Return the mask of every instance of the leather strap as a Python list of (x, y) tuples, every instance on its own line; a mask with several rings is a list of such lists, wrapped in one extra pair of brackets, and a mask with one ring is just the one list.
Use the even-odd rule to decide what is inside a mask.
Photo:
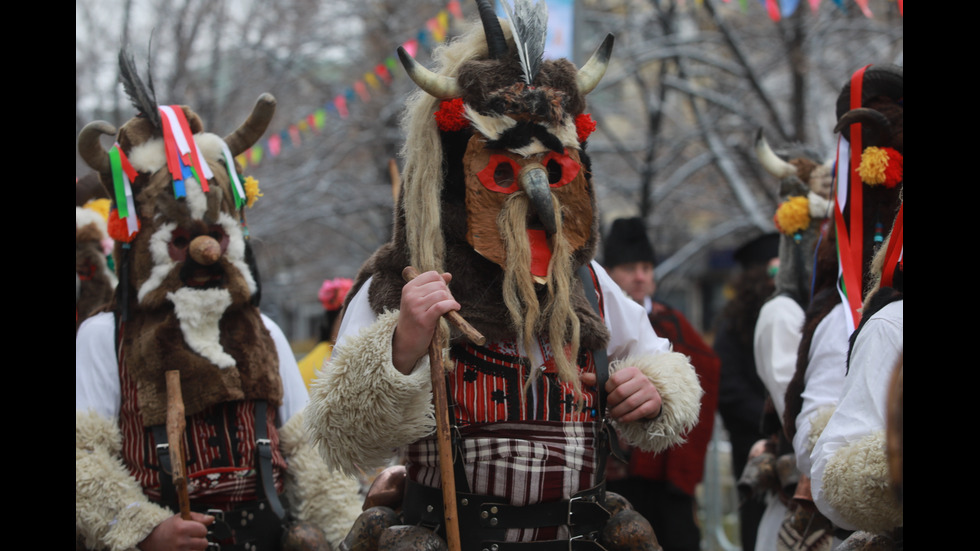
[[(615, 431), (609, 423), (605, 414), (607, 394), (605, 387), (609, 377), (608, 362), (608, 357), (605, 349), (597, 349), (592, 351), (597, 380), (597, 390), (598, 398), (597, 402), (596, 423), (594, 427), (597, 464), (595, 474), (595, 481), (598, 486), (600, 481), (604, 481), (605, 469), (608, 456), (611, 453), (624, 463), (629, 463), (626, 455), (619, 445), (619, 441)], [(599, 316), (603, 316), (599, 303), (598, 294), (591, 265), (587, 263), (578, 269), (577, 274), (582, 282), (585, 295), (591, 306)]]
[[(281, 522), (285, 519), (286, 514), (275, 487), (273, 474), (271, 441), (268, 437), (267, 414), (268, 405), (266, 401), (260, 400), (254, 403), (255, 419), (255, 460), (257, 468), (256, 495), (256, 501), (267, 503), (271, 510)], [(175, 508), (177, 501), (175, 488), (169, 474), (173, 472), (168, 439), (165, 425), (156, 425), (151, 428), (156, 446), (156, 450), (161, 470), (160, 481), (161, 503)]]
[(156, 447), (157, 456), (160, 467), (160, 486), (161, 502), (175, 509), (177, 502), (176, 490), (172, 480), (173, 467), (171, 459), (166, 425), (153, 425), (151, 429)]
[(257, 476), (256, 492), (257, 498), (260, 502), (265, 499), (268, 503), (272, 511), (280, 521), (285, 520), (285, 512), (275, 488), (272, 465), (272, 455), (271, 441), (268, 436), (267, 421), (267, 413), (268, 403), (262, 399), (254, 403), (255, 413), (255, 433), (256, 437), (255, 448), (256, 452)]

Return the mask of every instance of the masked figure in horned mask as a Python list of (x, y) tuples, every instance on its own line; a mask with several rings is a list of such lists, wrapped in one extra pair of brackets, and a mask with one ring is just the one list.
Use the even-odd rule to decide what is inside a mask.
[[(659, 451), (679, 442), (697, 421), (701, 391), (690, 363), (653, 332), (642, 308), (624, 296), (593, 258), (598, 237), (594, 184), (584, 143), (595, 126), (585, 111), (585, 95), (598, 85), (612, 49), (611, 35), (580, 70), (566, 60), (541, 61), (546, 19), (544, 4), (517, 3), (512, 24), (498, 20), (488, 2), (478, 2), (483, 24), (436, 51), (439, 71), (430, 73), (402, 51), (402, 62), (420, 88), (406, 106), (405, 185), (396, 209), (394, 235), (362, 268), (351, 294), (332, 360), (312, 388), (307, 424), (317, 440), (334, 444), (319, 447), (329, 465), (350, 473), (385, 462), (396, 448), (403, 448), (407, 458), (406, 523), (440, 525), (441, 505), (431, 507), (432, 489), (440, 487), (426, 349), (433, 334), (442, 334), (452, 369), (445, 375), (456, 449), (456, 490), (467, 498), (458, 500), (463, 549), (479, 549), (491, 542), (582, 539), (595, 536), (609, 514), (597, 507), (569, 526), (569, 502), (602, 503), (604, 451), (612, 426), (633, 445)], [(456, 332), (436, 332), (442, 314), (456, 309), (489, 340), (483, 347), (468, 343)], [(400, 274), (409, 264), (425, 273), (405, 285)], [(480, 518), (480, 503), (493, 502), (500, 515)]]
[[(249, 260), (244, 211), (257, 195), (257, 187), (241, 176), (235, 157), (257, 141), (272, 118), (276, 100), (264, 93), (245, 124), (225, 138), (204, 131), (201, 119), (188, 106), (157, 106), (152, 87), (139, 80), (130, 57), (119, 55), (125, 87), (139, 113), (117, 131), (106, 122), (92, 122), (79, 133), (79, 151), (114, 198), (108, 224), (120, 279), (111, 311), (92, 316), (81, 325), (76, 338), (76, 537), (88, 549), (204, 549), (214, 544), (226, 549), (291, 550), (283, 541), (284, 529), (291, 538), (297, 531), (337, 542), (357, 515), (356, 483), (330, 473), (303, 433), (302, 414), (308, 396), (283, 331), (258, 311), (258, 278)], [(170, 412), (164, 373), (175, 369), (180, 375), (186, 424), (183, 443), (185, 459), (173, 453), (165, 423)], [(178, 499), (171, 466), (184, 459), (191, 518), (176, 514)], [(116, 145), (107, 152), (98, 141), (102, 134), (116, 134)]]

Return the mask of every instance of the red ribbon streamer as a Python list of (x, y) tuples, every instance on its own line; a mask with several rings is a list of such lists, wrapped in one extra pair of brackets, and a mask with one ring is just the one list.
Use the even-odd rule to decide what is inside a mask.
[(900, 207), (894, 223), (886, 252), (881, 284), (882, 287), (892, 287), (894, 275), (897, 265), (903, 261), (903, 243), (904, 239), (903, 232), (904, 225), (903, 220), (903, 215), (904, 203)]
[[(862, 182), (858, 172), (862, 150), (862, 125), (859, 123), (850, 125), (850, 173), (848, 194), (850, 207), (850, 225), (849, 230), (844, 224), (842, 209), (836, 209), (835, 218), (838, 228), (838, 239), (839, 255), (847, 299), (856, 325), (860, 319), (860, 310), (862, 302), (863, 262), (863, 195)], [(863, 77), (868, 65), (855, 72), (851, 77), (850, 109), (860, 108), (862, 104), (862, 93)]]

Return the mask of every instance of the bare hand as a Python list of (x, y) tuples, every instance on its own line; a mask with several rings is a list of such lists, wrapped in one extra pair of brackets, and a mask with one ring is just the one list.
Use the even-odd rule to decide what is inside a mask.
[(191, 511), (191, 520), (183, 520), (179, 514), (173, 516), (158, 525), (154, 529), (138, 546), (142, 551), (171, 550), (204, 551), (207, 547), (207, 526), (214, 522), (214, 517)]
[[(662, 408), (662, 400), (658, 391), (651, 381), (636, 367), (630, 366), (614, 372), (606, 382), (605, 388), (608, 394), (607, 399), (607, 408), (611, 417), (620, 422), (630, 422), (640, 420), (652, 420), (660, 415)], [(597, 381), (596, 373), (582, 373), (581, 378), (583, 385), (594, 386)]]
[(447, 312), (460, 309), (460, 305), (452, 296), (447, 286), (452, 276), (448, 273), (440, 274), (434, 270), (422, 274), (406, 284), (402, 289), (399, 316), (392, 344), (392, 361), (397, 370), (405, 374), (409, 374), (417, 362), (426, 352), (440, 318)]

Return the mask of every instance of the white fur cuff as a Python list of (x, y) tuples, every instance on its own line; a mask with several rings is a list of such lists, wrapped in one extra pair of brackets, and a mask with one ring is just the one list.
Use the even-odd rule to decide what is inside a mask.
[(903, 507), (897, 500), (888, 480), (888, 468), (885, 452), (885, 434), (881, 431), (838, 449), (827, 463), (823, 479), (823, 490), (827, 503), (837, 511), (842, 518), (859, 529), (874, 533), (882, 533), (904, 524)]
[(289, 464), (286, 481), (286, 490), (293, 513), (298, 520), (311, 523), (322, 528), (333, 549), (337, 549), (361, 511), (361, 500), (359, 494), (359, 483), (355, 479), (328, 468), (307, 436), (303, 423), (303, 413), (292, 416), (280, 431), (280, 446)]
[(114, 551), (133, 549), (159, 524), (174, 514), (169, 510), (149, 502), (137, 484), (117, 456), (121, 446), (121, 435), (117, 425), (93, 412), (76, 412), (76, 532), (81, 535), (87, 548), (94, 549), (107, 548)]
[(673, 445), (684, 443), (686, 434), (697, 424), (700, 407), (700, 399), (703, 394), (695, 371), (687, 357), (679, 353), (671, 352), (652, 356), (630, 357), (610, 363), (610, 374), (622, 367), (635, 366), (654, 383), (662, 399), (662, 411), (660, 416), (652, 421), (639, 421), (621, 424), (613, 422), (618, 431), (627, 441), (645, 451), (663, 452)]
[(435, 424), (431, 401), (431, 386), (427, 358), (423, 358), (411, 375), (403, 375), (391, 364), (392, 338), (398, 317), (396, 311), (383, 313), (373, 324), (363, 329), (358, 335), (349, 337), (333, 351), (331, 361), (314, 381), (310, 390), (311, 399), (307, 407), (307, 429), (328, 466), (354, 476), (361, 468), (368, 469), (384, 465), (396, 449), (421, 439), (434, 432)]
[(810, 433), (807, 439), (808, 450), (808, 454), (812, 454), (817, 441), (827, 425), (836, 408), (836, 404), (833, 405), (823, 406), (815, 413), (811, 416)]

